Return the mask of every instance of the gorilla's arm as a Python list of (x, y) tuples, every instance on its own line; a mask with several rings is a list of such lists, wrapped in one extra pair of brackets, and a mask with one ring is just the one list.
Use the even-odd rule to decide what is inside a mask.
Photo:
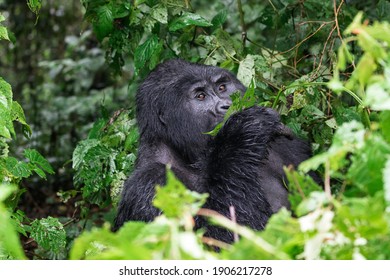
[[(286, 133), (286, 128), (280, 123), (278, 114), (270, 109), (259, 107), (252, 107), (230, 117), (215, 138), (208, 162), (208, 172), (206, 181), (207, 191), (210, 195), (204, 207), (215, 210), (227, 217), (230, 217), (229, 206), (234, 206), (236, 221), (240, 224), (247, 225), (259, 230), (263, 229), (272, 212), (271, 208), (264, 194), (260, 169), (266, 168), (269, 143), (276, 137)], [(232, 234), (218, 227), (209, 227), (208, 236), (231, 243)]]
[(150, 222), (157, 216), (160, 214), (160, 210), (154, 207), (152, 202), (155, 195), (155, 188), (157, 184), (164, 185), (166, 180), (166, 166), (160, 163), (153, 163), (146, 166), (136, 168), (131, 177), (126, 182), (122, 193), (122, 197), (118, 207), (118, 212), (113, 229), (115, 231), (124, 224), (127, 220), (133, 220)]

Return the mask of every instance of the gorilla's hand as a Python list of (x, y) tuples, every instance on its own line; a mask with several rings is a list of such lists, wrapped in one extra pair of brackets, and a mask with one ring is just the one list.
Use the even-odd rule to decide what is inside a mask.
[(241, 139), (244, 141), (250, 141), (250, 138), (255, 141), (259, 141), (263, 143), (267, 143), (271, 140), (279, 136), (284, 136), (290, 138), (294, 137), (291, 130), (282, 123), (281, 124), (279, 114), (275, 111), (269, 108), (254, 106), (233, 115), (227, 120), (221, 132), (221, 138), (223, 134), (223, 137), (235, 135), (236, 140)]

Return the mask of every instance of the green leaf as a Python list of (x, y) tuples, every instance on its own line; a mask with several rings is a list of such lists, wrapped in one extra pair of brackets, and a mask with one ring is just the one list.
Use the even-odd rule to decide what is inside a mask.
[[(380, 41), (382, 41), (388, 44), (390, 44), (390, 36), (389, 38), (390, 30), (390, 25), (388, 22), (384, 21), (382, 22), (374, 22), (374, 24), (373, 25), (365, 26), (365, 31), (371, 36), (377, 40), (381, 43)], [(390, 3), (387, 2), (387, 7), (390, 7)], [(382, 45), (382, 47), (386, 46), (387, 45)], [(387, 0), (383, 0), (383, 2), (385, 1)]]
[(20, 243), (19, 235), (18, 235), (13, 222), (11, 219), (11, 215), (2, 202), (13, 193), (18, 189), (14, 186), (5, 184), (0, 184), (0, 259), (26, 259), (24, 252)]
[(357, 151), (355, 150), (360, 149), (364, 146), (365, 134), (364, 125), (356, 121), (352, 121), (348, 123), (345, 123), (339, 127), (334, 136), (332, 145), (326, 152), (317, 155), (305, 161), (300, 164), (298, 169), (306, 173), (312, 170), (316, 170), (322, 164), (329, 162), (330, 164), (331, 171), (336, 171), (347, 164), (345, 159), (346, 155), (350, 152)]
[(347, 177), (362, 190), (366, 193), (372, 196), (378, 192), (383, 190), (383, 171), (388, 157), (390, 154), (390, 145), (377, 135), (372, 135), (365, 141), (365, 145), (360, 150), (356, 151), (352, 158), (352, 164), (348, 171)]
[(380, 115), (380, 127), (383, 135), (386, 140), (390, 143), (390, 111), (382, 111)]
[(97, 13), (97, 18), (98, 19), (93, 22), (94, 31), (99, 41), (101, 41), (110, 34), (114, 27), (114, 20), (110, 5), (102, 5), (104, 6), (99, 6), (96, 13)]
[(4, 104), (2, 105), (11, 110), (12, 106), (12, 90), (11, 85), (2, 78), (0, 76), (0, 98), (1, 96), (0, 102), (1, 100), (0, 104)]
[(38, 244), (40, 246), (46, 250), (53, 251), (51, 252), (57, 253), (64, 249), (66, 245), (66, 233), (64, 229), (62, 224), (55, 218), (49, 216), (48, 218), (34, 220), (31, 226), (31, 236)]
[(342, 43), (338, 50), (338, 62), (337, 66), (340, 70), (345, 71), (346, 67), (347, 67), (347, 63), (351, 63), (353, 61), (353, 57), (348, 48), (348, 45), (344, 43)]
[(150, 57), (149, 64), (149, 69), (151, 70), (155, 68), (160, 62), (160, 55), (163, 49), (163, 43), (160, 39), (158, 44), (152, 53), (152, 56)]
[(251, 107), (255, 105), (258, 101), (256, 97), (255, 92), (256, 85), (254, 80), (252, 80), (243, 96), (242, 97), (242, 93), (238, 92), (234, 93), (231, 97), (232, 99), (232, 109), (233, 109), (238, 112)]
[(147, 61), (149, 61), (155, 54), (160, 52), (161, 50), (158, 37), (154, 34), (146, 40), (143, 44), (137, 47), (134, 54), (135, 64), (136, 71), (138, 72), (142, 69), (143, 69)]
[(9, 37), (7, 28), (3, 26), (0, 26), (0, 39), (4, 39), (10, 41), (10, 38)]
[(154, 6), (151, 11), (150, 13), (153, 18), (159, 22), (163, 24), (167, 24), (168, 22), (168, 11), (167, 7), (161, 4), (157, 4), (159, 5)]
[(299, 225), (297, 221), (291, 217), (291, 214), (286, 209), (282, 209), (270, 218), (264, 231), (260, 232), (255, 232), (248, 228), (243, 229), (241, 233), (240, 240), (227, 249), (221, 252), (223, 259), (230, 260), (259, 259), (290, 259), (289, 255), (295, 255), (291, 253), (299, 249), (297, 248), (302, 247), (302, 234), (300, 234)]
[[(2, 122), (0, 119), (0, 136), (2, 136), (8, 139), (11, 139), (11, 135), (10, 130), (5, 126), (7, 125), (2, 124)], [(0, 114), (0, 117), (5, 119), (7, 117), (2, 114)]]
[(354, 198), (345, 198), (342, 205), (337, 208), (337, 214), (335, 217), (335, 226), (347, 237), (352, 239), (361, 238), (372, 238), (381, 234), (387, 234), (388, 223), (385, 217), (385, 204), (383, 198), (379, 195), (374, 197)]
[(351, 80), (347, 83), (347, 87), (349, 87), (349, 85), (348, 84), (356, 79), (359, 81), (360, 85), (361, 85), (365, 86), (377, 68), (377, 66), (374, 59), (370, 53), (365, 53), (361, 58), (357, 65), (355, 70), (352, 75)]
[(14, 126), (13, 125), (12, 120), (13, 122), (12, 111), (12, 95), (13, 97), (11, 85), (4, 80), (4, 79), (0, 77), (0, 136), (2, 136), (9, 139), (13, 136), (15, 136)]
[(29, 8), (33, 13), (38, 14), (41, 8), (41, 4), (42, 0), (27, 0), (27, 4)]
[(107, 120), (102, 118), (95, 121), (95, 122), (92, 128), (89, 132), (88, 135), (88, 139), (98, 139), (98, 138), (101, 133), (103, 129), (106, 125), (107, 124)]
[(384, 189), (385, 199), (388, 206), (390, 206), (390, 156), (387, 156), (387, 160), (385, 164), (385, 166), (383, 170), (383, 175)]
[[(294, 91), (293, 96), (293, 103), (290, 109), (290, 111), (299, 110), (297, 109), (305, 108), (307, 105), (313, 112), (316, 111), (317, 113), (324, 114), (314, 106), (308, 104), (308, 99), (307, 101), (305, 91), (301, 90), (298, 89)], [(306, 111), (308, 110), (307, 108)]]
[(13, 100), (12, 107), (12, 120), (16, 120), (17, 121), (23, 125), (23, 132), (26, 138), (30, 138), (32, 134), (32, 131), (29, 125), (27, 124), (25, 116), (24, 111), (18, 102), (14, 101)]
[(46, 173), (41, 169), (36, 166), (32, 165), (34, 166), (31, 166), (31, 170), (35, 172), (40, 178), (46, 179)]
[(104, 160), (108, 159), (113, 153), (113, 151), (109, 148), (103, 145), (100, 144), (96, 146), (90, 148), (86, 154), (84, 159), (86, 162), (90, 162)]
[(321, 191), (322, 189), (310, 176), (302, 174), (300, 172), (286, 168), (284, 168), (288, 181), (288, 189), (289, 193), (288, 196), (291, 206), (291, 210), (295, 211), (300, 203), (309, 196), (311, 192), (317, 191)]
[(224, 9), (217, 13), (217, 15), (215, 15), (211, 22), (212, 25), (214, 30), (220, 27), (225, 23), (227, 19), (228, 13), (226, 9)]
[(255, 61), (253, 56), (251, 55), (247, 55), (245, 59), (240, 62), (239, 69), (238, 68), (237, 78), (242, 82), (244, 86), (248, 87), (250, 85), (255, 74), (255, 70), (254, 65), (255, 67)]
[(280, 250), (286, 253), (292, 257), (292, 258), (303, 250), (304, 239), (300, 227), (299, 222), (290, 215), (292, 214), (283, 207), (279, 212), (271, 216), (264, 231), (260, 235), (267, 241), (271, 244), (275, 244), (278, 248)]
[(120, 3), (111, 2), (110, 4), (111, 4), (110, 8), (112, 12), (112, 17), (116, 19), (117, 18), (123, 18), (129, 16), (131, 7), (131, 4), (129, 3), (124, 2)]
[(142, 243), (145, 237), (155, 240), (154, 236), (144, 231), (149, 227), (153, 225), (140, 222), (128, 222), (115, 234), (106, 226), (103, 228), (95, 228), (89, 232), (85, 231), (75, 240), (70, 252), (70, 259), (109, 260), (148, 260), (153, 259), (152, 252), (147, 246), (142, 246)]
[(14, 101), (12, 103), (12, 119), (17, 121), (24, 125), (28, 125), (27, 124), (25, 117), (24, 112), (22, 108), (18, 102)]
[(175, 176), (171, 170), (167, 170), (167, 182), (165, 187), (159, 186), (156, 187), (156, 196), (153, 202), (153, 205), (158, 208), (161, 209), (166, 216), (172, 218), (179, 218), (184, 216), (182, 215), (195, 215), (200, 208), (205, 203), (207, 196), (206, 194), (201, 194), (188, 190)]
[(184, 28), (188, 26), (196, 26), (207, 27), (212, 26), (212, 23), (205, 19), (199, 15), (193, 13), (185, 12), (180, 17), (175, 19), (169, 25), (169, 31), (174, 32), (180, 29)]
[(72, 157), (73, 163), (72, 167), (76, 170), (79, 169), (84, 161), (84, 159), (89, 150), (94, 147), (100, 144), (100, 143), (101, 142), (96, 139), (90, 139), (80, 142), (78, 145), (75, 149)]
[(17, 187), (13, 185), (5, 184), (1, 184), (0, 187), (0, 203), (4, 202), (7, 198), (17, 190)]
[(329, 118), (326, 122), (325, 120), (325, 124), (329, 127), (333, 129), (337, 129), (338, 127), (337, 123), (335, 118), (331, 118), (330, 120)]
[[(36, 167), (38, 167), (33, 170), (36, 171), (36, 169), (41, 169), (46, 172), (50, 174), (54, 174), (54, 171), (51, 166), (49, 162), (37, 151), (33, 149), (25, 149), (24, 154), (26, 158), (30, 160), (30, 162)], [(39, 173), (38, 171), (38, 173), (41, 177), (42, 173)]]
[(367, 28), (363, 27), (361, 27), (358, 36), (358, 43), (363, 49), (366, 53), (370, 53), (374, 58), (378, 60), (385, 59), (387, 55), (386, 54), (386, 50), (382, 47), (381, 43), (376, 40), (367, 32)]
[(7, 157), (5, 160), (7, 170), (14, 176), (18, 178), (26, 178), (30, 176), (31, 174), (31, 170), (28, 164), (24, 162), (18, 161), (16, 158), (12, 157)]

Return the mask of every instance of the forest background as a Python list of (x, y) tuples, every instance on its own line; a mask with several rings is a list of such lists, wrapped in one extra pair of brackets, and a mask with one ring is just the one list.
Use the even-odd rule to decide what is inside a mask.
[[(71, 0), (67, 1), (13, 0), (0, 0), (0, 259), (390, 259), (390, 2), (386, 0), (261, 0), (190, 1), (186, 0)], [(131, 172), (136, 158), (138, 135), (134, 114), (134, 98), (138, 83), (160, 62), (173, 57), (180, 57), (190, 61), (219, 66), (234, 72), (249, 89), (244, 100), (235, 100), (235, 109), (240, 109), (255, 104), (275, 108), (281, 115), (283, 121), (299, 136), (313, 143), (314, 156), (295, 170), (285, 169), (289, 180), (291, 211), (284, 209), (274, 215), (263, 232), (255, 232), (220, 217), (209, 217), (212, 221), (239, 233), (240, 241), (231, 245), (218, 243), (222, 252), (216, 253), (206, 244), (216, 244), (202, 236), (202, 230), (194, 232), (190, 222), (204, 201), (205, 196), (190, 192), (170, 174), (166, 187), (158, 188), (155, 204), (165, 213), (152, 223), (130, 222), (115, 234), (110, 230), (123, 181)], [(319, 186), (303, 174), (310, 170), (315, 170), (323, 177), (324, 185)]]

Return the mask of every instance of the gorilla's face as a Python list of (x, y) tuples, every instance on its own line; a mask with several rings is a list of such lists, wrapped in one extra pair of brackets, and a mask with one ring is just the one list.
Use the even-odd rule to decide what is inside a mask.
[(153, 71), (149, 75), (141, 85), (137, 94), (137, 118), (143, 142), (163, 142), (190, 158), (195, 158), (200, 149), (204, 148), (210, 139), (205, 133), (211, 131), (223, 118), (231, 104), (230, 95), (237, 91), (244, 93), (246, 89), (232, 73), (218, 67), (195, 64), (176, 59), (161, 64)]
[(211, 131), (218, 123), (222, 121), (224, 116), (232, 103), (230, 96), (235, 92), (245, 90), (241, 84), (237, 84), (232, 78), (231, 74), (220, 69), (218, 69), (217, 73), (209, 73), (212, 75), (205, 77), (199, 77), (193, 80), (193, 83), (188, 87), (188, 91), (186, 95), (186, 99), (185, 106), (192, 116), (194, 123), (198, 123), (200, 128), (205, 132)]

